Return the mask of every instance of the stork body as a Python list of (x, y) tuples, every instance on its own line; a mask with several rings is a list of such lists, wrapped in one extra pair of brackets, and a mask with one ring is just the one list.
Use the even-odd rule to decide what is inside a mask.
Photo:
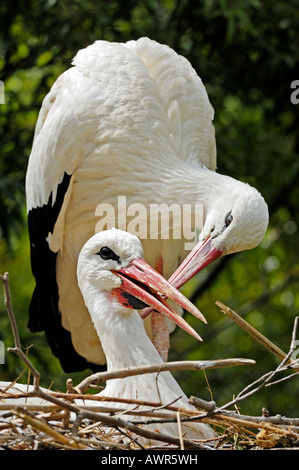
[[(204, 86), (189, 62), (168, 47), (142, 37), (137, 41), (121, 44), (98, 41), (78, 53), (73, 62), (73, 66), (59, 77), (44, 101), (38, 119), (26, 177), (26, 188), (32, 267), (37, 284), (31, 301), (29, 325), (32, 331), (44, 330), (53, 351), (66, 371), (101, 367), (105, 362), (105, 355), (99, 353), (99, 340), (77, 284), (76, 271), (78, 256), (83, 245), (95, 232), (99, 218), (95, 212), (100, 204), (109, 204), (115, 211), (114, 226), (130, 231), (129, 223), (122, 224), (119, 218), (118, 196), (125, 196), (127, 206), (142, 204), (149, 213), (149, 204), (203, 204), (203, 217), (199, 242), (211, 237), (216, 251), (213, 257), (254, 247), (259, 243), (267, 227), (268, 215), (265, 202), (255, 189), (226, 176), (216, 173), (216, 159), (214, 129), (212, 123), (213, 111)], [(146, 260), (168, 279), (187, 254), (184, 236), (174, 240), (171, 230), (168, 238), (147, 236), (142, 241)], [(147, 332), (152, 337), (151, 322), (149, 318), (144, 320)], [(225, 231), (227, 214), (233, 214), (233, 221)]]

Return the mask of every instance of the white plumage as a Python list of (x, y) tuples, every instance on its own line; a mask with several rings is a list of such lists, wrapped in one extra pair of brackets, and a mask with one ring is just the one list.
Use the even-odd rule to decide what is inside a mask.
[[(111, 204), (117, 210), (118, 195), (126, 196), (127, 204), (139, 203), (148, 208), (151, 203), (203, 204), (203, 229), (200, 235), (200, 241), (208, 239), (205, 245), (205, 256), (207, 263), (223, 254), (252, 248), (258, 244), (263, 236), (268, 222), (267, 206), (258, 192), (249, 186), (216, 172), (216, 157), (212, 107), (203, 84), (189, 62), (168, 47), (144, 38), (124, 44), (98, 41), (78, 53), (73, 61), (73, 66), (59, 77), (44, 101), (39, 115), (26, 178), (26, 188), (33, 275), (36, 279), (36, 287), (31, 303), (29, 325), (32, 331), (45, 330), (49, 343), (65, 370), (74, 370), (105, 363), (104, 353), (99, 354), (99, 341), (77, 284), (76, 271), (78, 256), (83, 244), (94, 234), (98, 218), (95, 214), (96, 208), (101, 203)], [(142, 239), (145, 258), (151, 266), (158, 268), (168, 279), (186, 255), (184, 238), (165, 240), (161, 236), (157, 239)], [(150, 318), (145, 319), (148, 334), (152, 336)], [(180, 280), (184, 282), (197, 270), (193, 269)], [(232, 216), (229, 226), (226, 222), (228, 213)], [(214, 253), (207, 257), (207, 248)]]
[[(197, 316), (197, 309), (148, 265), (144, 263), (142, 246), (138, 237), (123, 231), (112, 229), (97, 234), (87, 241), (80, 252), (77, 269), (78, 283), (93, 324), (101, 342), (107, 361), (108, 371), (163, 363), (162, 359), (146, 333), (142, 319), (134, 307), (144, 300), (171, 317), (178, 324), (196, 336), (194, 330), (162, 299), (161, 295), (168, 296)], [(160, 372), (109, 380), (105, 388), (99, 395), (110, 398), (132, 399), (169, 405), (175, 401), (175, 406), (196, 411), (170, 372)], [(182, 423), (182, 432), (185, 438), (210, 439), (216, 436), (208, 424), (192, 423)], [(145, 427), (179, 437), (179, 432), (177, 423), (154, 423)], [(102, 402), (88, 401), (88, 395), (84, 401), (79, 399), (75, 402), (81, 406), (95, 405), (121, 408), (128, 408), (127, 404), (115, 402)], [(8, 404), (44, 404), (45, 400), (35, 397), (23, 398), (7, 398), (3, 401)], [(10, 387), (8, 383), (0, 382), (0, 390), (8, 388), (8, 392), (16, 395), (33, 390), (33, 387), (20, 384)], [(126, 412), (125, 419), (134, 420), (134, 416)], [(147, 409), (146, 404), (137, 409)], [(146, 440), (146, 444), (152, 443)]]
[[(100, 340), (106, 357), (108, 370), (114, 370), (150, 364), (158, 364), (163, 362), (155, 347), (145, 332), (144, 324), (137, 310), (125, 307), (110, 294), (122, 284), (117, 273), (130, 268), (131, 264), (136, 262), (136, 259), (143, 258), (143, 252), (141, 244), (137, 237), (128, 233), (117, 230), (109, 230), (95, 235), (84, 245), (79, 257), (77, 273), (78, 277), (78, 283)], [(105, 389), (99, 394), (105, 397), (113, 397), (133, 399), (156, 402), (160, 402), (165, 405), (177, 400), (174, 406), (195, 410), (170, 372), (162, 372), (117, 379), (109, 380)], [(182, 433), (187, 433), (185, 437), (202, 438), (211, 438), (215, 436), (210, 427), (203, 424), (189, 423), (182, 426)], [(164, 424), (160, 426), (155, 424), (150, 427), (178, 436), (178, 429), (177, 424)], [(110, 257), (107, 261), (101, 258), (101, 251), (102, 247), (109, 247), (120, 259), (116, 261)], [(182, 321), (178, 315), (172, 318)], [(117, 407), (127, 407), (117, 403)], [(155, 284), (153, 278), (151, 286)], [(111, 407), (111, 402), (107, 403)]]

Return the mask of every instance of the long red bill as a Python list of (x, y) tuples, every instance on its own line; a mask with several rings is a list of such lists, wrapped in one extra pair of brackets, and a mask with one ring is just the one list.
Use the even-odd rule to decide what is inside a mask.
[[(122, 304), (128, 307), (140, 309), (146, 306), (150, 306), (155, 310), (164, 315), (190, 334), (199, 340), (201, 339), (194, 329), (167, 303), (166, 298), (172, 299), (177, 304), (197, 317), (206, 323), (206, 320), (196, 307), (180, 292), (142, 259), (134, 259), (127, 268), (123, 268), (117, 271), (112, 271), (122, 279), (122, 285), (114, 290)], [(139, 307), (133, 299), (141, 301)]]
[(198, 242), (197, 245), (193, 248), (189, 254), (169, 279), (169, 281), (172, 285), (178, 289), (184, 285), (187, 282), (196, 274), (213, 261), (220, 257), (223, 253), (221, 250), (212, 245), (212, 240), (210, 236), (203, 241)]
[[(181, 264), (171, 276), (168, 281), (171, 285), (177, 289), (179, 289), (201, 270), (208, 265), (213, 261), (220, 257), (223, 253), (221, 250), (212, 245), (212, 240), (210, 236), (203, 241), (198, 242)], [(153, 308), (149, 308), (143, 309), (142, 316), (144, 318), (153, 312)]]

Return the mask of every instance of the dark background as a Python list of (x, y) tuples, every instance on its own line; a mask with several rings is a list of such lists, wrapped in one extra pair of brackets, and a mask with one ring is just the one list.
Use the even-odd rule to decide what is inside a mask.
[[(177, 331), (172, 335), (171, 359), (201, 359), (239, 357), (255, 359), (257, 365), (206, 372), (183, 372), (175, 375), (187, 394), (215, 399), (218, 405), (224, 404), (247, 385), (278, 365), (278, 359), (225, 316), (214, 304), (219, 299), (234, 310), (287, 353), (290, 345), (294, 319), (298, 312), (299, 300), (298, 207), (299, 193), (298, 182), (299, 168), (298, 153), (299, 105), (291, 103), (291, 83), (299, 78), (299, 1), (250, 0), (246, 1), (182, 0), (107, 1), (83, 0), (41, 1), (29, 0), (0, 3), (0, 77), (5, 87), (5, 104), (0, 104), (0, 272), (9, 271), (14, 310), (17, 318), (22, 344), (41, 373), (41, 385), (64, 389), (67, 375), (63, 373), (57, 360), (51, 354), (42, 333), (34, 336), (27, 329), (27, 309), (34, 283), (30, 270), (24, 187), (24, 178), (38, 112), (44, 97), (57, 77), (69, 67), (76, 52), (98, 39), (123, 42), (145, 36), (167, 44), (189, 59), (206, 86), (215, 114), (218, 162), (218, 171), (247, 182), (259, 189), (269, 205), (270, 215), (269, 229), (261, 245), (257, 249), (224, 258), (199, 275), (187, 285), (184, 291), (198, 306), (209, 321), (207, 327), (186, 316), (205, 341), (199, 344), (183, 332)], [(298, 379), (294, 377), (258, 393), (240, 405), (242, 413), (260, 414), (263, 405), (274, 415), (298, 416)], [(0, 380), (13, 380), (23, 372), (23, 365), (12, 353), (5, 353), (5, 364), (0, 365)], [(0, 338), (7, 347), (12, 346), (12, 334), (0, 291)], [(83, 374), (71, 374), (75, 383), (90, 371)], [(26, 370), (20, 380), (27, 381)]]

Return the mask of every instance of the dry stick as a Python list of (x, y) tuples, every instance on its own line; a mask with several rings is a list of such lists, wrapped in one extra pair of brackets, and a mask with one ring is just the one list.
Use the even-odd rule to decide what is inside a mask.
[[(201, 416), (204, 418), (207, 417), (211, 417), (212, 415), (220, 413), (230, 407), (246, 399), (251, 396), (258, 391), (265, 387), (270, 385), (272, 378), (280, 372), (286, 369), (285, 365), (289, 360), (296, 348), (296, 341), (295, 341), (298, 325), (299, 317), (296, 317), (294, 323), (291, 345), (288, 354), (285, 355), (282, 361), (275, 370), (272, 371), (265, 374), (257, 380), (243, 389), (233, 400), (218, 408)], [(249, 390), (254, 386), (256, 386), (253, 390)], [(296, 373), (292, 376), (297, 375)]]
[(291, 354), (293, 354), (297, 347), (297, 342), (296, 338), (298, 326), (299, 318), (299, 316), (296, 316), (295, 318), (293, 330), (292, 335), (291, 345), (290, 348)]
[[(210, 424), (214, 424), (218, 426), (240, 426), (252, 428), (261, 428), (266, 429), (269, 431), (290, 435), (298, 439), (299, 435), (295, 432), (295, 429), (281, 429), (276, 427), (275, 424), (287, 426), (293, 426), (298, 424), (298, 420), (294, 419), (290, 420), (286, 418), (276, 417), (265, 419), (259, 417), (255, 418), (241, 415), (232, 412), (224, 413), (220, 413), (207, 420)], [(195, 416), (196, 412), (189, 410), (183, 410), (181, 409), (176, 411), (184, 413), (194, 417), (194, 420), (198, 420), (199, 416)], [(175, 416), (171, 419), (161, 421), (159, 420), (155, 420), (156, 423), (161, 422), (175, 422)], [(150, 420), (143, 421), (145, 422), (140, 421), (134, 424), (150, 424)], [(181, 416), (181, 421), (184, 423), (187, 419)], [(189, 440), (186, 448), (189, 448), (190, 442)], [(86, 414), (83, 412), (82, 417)], [(176, 444), (179, 445), (178, 441)]]
[[(216, 418), (223, 419), (231, 418), (248, 421), (258, 424), (262, 422), (285, 426), (299, 426), (299, 418), (287, 418), (279, 415), (266, 417), (252, 416), (243, 415), (232, 411), (225, 411), (225, 414), (221, 413), (220, 408), (216, 409), (216, 402), (206, 402), (196, 397), (191, 396), (189, 402), (197, 408), (207, 411), (217, 411)], [(166, 412), (161, 413), (157, 403), (151, 402), (145, 402), (137, 401), (141, 404), (153, 407), (153, 410), (129, 410), (129, 414), (155, 418), (155, 422), (175, 422), (175, 418), (173, 412), (180, 413), (182, 422), (187, 421), (186, 416), (193, 419), (189, 421), (199, 420), (206, 416), (190, 409), (186, 409), (181, 407), (169, 406), (165, 405)], [(61, 406), (51, 405), (42, 405), (27, 404), (21, 406), (28, 411), (37, 411), (50, 414), (61, 409)], [(85, 406), (83, 410), (105, 413), (111, 413), (124, 412), (123, 408), (110, 408), (106, 406), (105, 409), (100, 407)], [(0, 410), (12, 410), (12, 404), (0, 404)], [(149, 420), (136, 422), (135, 420), (134, 424), (149, 424)], [(55, 392), (54, 396), (66, 397), (66, 394)], [(134, 404), (135, 400), (128, 400), (125, 402)], [(210, 422), (210, 418), (206, 418), (204, 422)], [(29, 392), (23, 396), (32, 396)], [(109, 400), (120, 401), (118, 398), (111, 399)], [(99, 398), (91, 395), (90, 398)], [(99, 397), (107, 400), (107, 397)], [(86, 399), (86, 394), (82, 396)], [(172, 413), (167, 413), (167, 411), (172, 411)], [(156, 418), (164, 418), (160, 420)], [(77, 395), (72, 396), (77, 398)]]
[[(173, 421), (174, 412), (176, 413), (180, 412), (181, 416), (191, 416), (195, 415), (198, 416), (198, 412), (195, 412), (189, 409), (185, 409), (181, 407), (174, 406), (175, 400), (167, 404), (164, 404), (133, 399), (126, 399), (115, 397), (108, 397), (96, 395), (82, 395), (74, 394), (70, 395), (66, 393), (50, 391), (50, 395), (59, 398), (65, 398), (66, 400), (70, 399), (96, 401), (108, 401), (112, 402), (125, 403), (129, 405), (138, 405), (150, 407), (150, 409), (138, 409), (127, 408), (127, 409), (112, 407), (96, 405), (96, 406), (84, 405), (84, 410), (100, 413), (111, 413), (114, 415), (118, 413), (128, 413), (131, 415), (142, 416), (154, 418), (154, 422), (164, 422), (165, 420), (169, 420)], [(24, 404), (23, 408), (29, 411), (38, 411), (46, 413), (51, 413), (56, 412), (62, 408), (55, 405)], [(22, 397), (27, 397), (38, 396), (38, 394), (30, 392), (24, 392), (14, 395), (10, 395), (6, 393), (0, 394), (0, 399), (13, 398), (18, 399)], [(0, 410), (12, 410), (12, 404), (0, 403)], [(82, 420), (82, 416), (77, 413), (77, 420), (80, 416), (79, 422)], [(201, 400), (202, 404), (205, 400)]]
[(198, 409), (199, 409), (203, 410), (207, 412), (212, 411), (216, 409), (216, 403), (217, 402), (213, 401), (208, 402), (198, 397), (192, 396), (190, 396), (189, 401), (189, 403), (196, 407)]
[(12, 410), (13, 414), (21, 418), (25, 423), (30, 425), (33, 428), (50, 436), (56, 441), (69, 446), (76, 449), (86, 449), (87, 447), (80, 444), (81, 443), (76, 443), (72, 440), (52, 428), (47, 424), (34, 416), (31, 416), (28, 411), (23, 408), (19, 406), (14, 410)]
[(129, 448), (128, 444), (124, 444), (116, 442), (109, 441), (105, 441), (101, 439), (96, 440), (90, 437), (88, 438), (84, 438), (76, 436), (74, 436), (73, 439), (76, 442), (83, 443), (81, 444), (86, 444), (90, 447), (91, 445), (96, 446), (102, 448), (102, 447), (106, 447), (120, 449), (129, 449)]
[[(253, 337), (268, 349), (282, 360), (285, 360), (286, 354), (274, 344), (265, 337), (235, 312), (220, 301), (216, 301), (216, 305), (222, 310), (222, 312), (228, 316), (246, 331)], [(292, 360), (288, 358), (287, 363), (293, 368), (298, 370), (299, 366), (295, 366)]]
[[(201, 419), (209, 418), (207, 420), (211, 425), (214, 417), (215, 421), (215, 425), (220, 424), (218, 420), (219, 419), (227, 420), (227, 424), (232, 423), (244, 426), (263, 428), (273, 432), (286, 433), (298, 439), (299, 437), (299, 433), (296, 433), (290, 429), (281, 429), (275, 426), (275, 424), (286, 426), (295, 426), (299, 424), (299, 420), (279, 417), (275, 417), (265, 418), (266, 417), (257, 418), (245, 416), (241, 416), (235, 413), (226, 411), (226, 409), (251, 396), (261, 389), (271, 384), (270, 382), (275, 375), (288, 367), (284, 364), (291, 364), (291, 367), (294, 368), (294, 362), (289, 362), (291, 357), (296, 349), (296, 335), (299, 321), (299, 317), (296, 317), (294, 323), (291, 345), (288, 354), (284, 354), (284, 357), (282, 361), (275, 370), (266, 374), (248, 386), (235, 397), (235, 399), (219, 408), (212, 409), (203, 415), (201, 415)], [(222, 308), (229, 308), (219, 302)], [(256, 389), (250, 390), (250, 389), (257, 384)], [(296, 373), (291, 376), (298, 375)]]
[(180, 413), (178, 410), (176, 416), (177, 421), (179, 437), (180, 441), (180, 450), (184, 450), (184, 446), (182, 430), (181, 424)]
[[(117, 427), (124, 428), (138, 435), (140, 435), (150, 440), (155, 440), (169, 443), (177, 445), (179, 447), (181, 443), (180, 439), (163, 433), (149, 431), (138, 426), (128, 421), (122, 419), (109, 416), (102, 413), (96, 413), (88, 411), (83, 408), (61, 400), (51, 395), (40, 388), (39, 383), (40, 374), (35, 368), (27, 357), (22, 351), (16, 322), (12, 306), (9, 285), (9, 277), (7, 272), (4, 276), (0, 274), (0, 279), (4, 285), (5, 297), (5, 303), (9, 316), (15, 343), (15, 348), (9, 348), (9, 351), (15, 352), (27, 366), (34, 376), (34, 391), (33, 396), (37, 395), (42, 398), (76, 414), (80, 413), (84, 417), (107, 424), (113, 427)], [(186, 449), (197, 449), (206, 448), (206, 446), (192, 441), (188, 439), (183, 439), (184, 445)]]
[[(213, 402), (211, 402), (211, 409), (205, 411), (217, 411), (215, 418), (219, 417), (221, 419), (225, 419), (229, 418), (241, 420), (250, 422), (249, 421), (258, 425), (261, 423), (267, 423), (275, 425), (299, 427), (299, 418), (290, 418), (284, 417), (280, 415), (272, 416), (253, 416), (243, 415), (239, 413), (232, 411), (225, 411), (225, 413), (222, 413), (223, 410), (219, 408), (213, 407)], [(189, 402), (200, 409), (202, 409), (201, 400), (196, 397), (191, 396)], [(206, 421), (209, 422), (209, 419)]]
[[(121, 418), (116, 417), (108, 416), (102, 413), (91, 412), (84, 409), (80, 407), (69, 403), (63, 402), (59, 399), (41, 391), (40, 396), (50, 401), (75, 413), (81, 413), (82, 417), (107, 424), (113, 427), (125, 428), (135, 434), (140, 435), (150, 440), (156, 440), (173, 444), (180, 446), (180, 439), (160, 432), (154, 432), (141, 428), (129, 421), (126, 421)], [(188, 439), (183, 439), (184, 444), (186, 449), (205, 448), (201, 444), (197, 444)]]
[[(43, 391), (39, 386), (39, 374), (26, 356), (22, 352), (16, 323), (11, 303), (8, 281), (8, 274), (0, 277), (4, 285), (6, 296), (6, 304), (14, 334), (15, 344), (15, 348), (11, 350), (17, 353), (29, 368), (33, 374), (35, 379), (35, 394), (63, 408), (85, 417), (116, 427), (122, 427), (136, 434), (147, 438), (170, 443), (182, 446), (181, 440), (164, 434), (152, 432), (139, 427), (132, 423), (119, 418), (116, 418), (98, 413), (94, 413), (58, 399)], [(198, 362), (190, 361), (188, 365), (191, 369), (203, 370), (207, 368), (215, 368), (232, 366), (237, 365), (254, 364), (254, 361), (241, 359), (228, 359), (217, 361), (204, 361)], [(171, 370), (179, 368), (185, 368), (186, 364), (182, 366), (179, 362), (154, 366), (157, 371), (166, 370)], [(194, 448), (196, 444), (186, 439), (182, 439), (186, 448)], [(138, 374), (142, 372), (137, 368), (133, 371), (121, 371), (122, 376), (130, 375), (131, 372)], [(206, 448), (199, 444), (197, 448)], [(149, 371), (147, 367), (147, 372), (153, 372), (153, 368)], [(113, 373), (111, 378), (115, 377), (115, 371)], [(109, 377), (106, 375), (105, 380)], [(144, 369), (142, 373), (146, 373)], [(103, 380), (103, 375), (100, 379)]]
[[(261, 418), (259, 422), (256, 422), (247, 416), (239, 418), (239, 415), (237, 414), (234, 416), (224, 414), (215, 416), (215, 420), (214, 424), (217, 426), (226, 425), (226, 426), (230, 425), (234, 425), (239, 427), (260, 429), (264, 429), (270, 432), (276, 432), (276, 433), (288, 435), (297, 439), (299, 439), (299, 433), (294, 432), (291, 428), (287, 427), (286, 428), (282, 428), (277, 425), (271, 423), (267, 423), (265, 419)], [(217, 417), (220, 418), (218, 421)]]
[[(57, 405), (61, 408), (66, 409), (76, 414), (80, 413), (82, 417), (106, 424), (113, 427), (123, 428), (137, 435), (143, 436), (145, 439), (154, 440), (165, 442), (176, 445), (180, 447), (181, 443), (180, 439), (161, 432), (149, 431), (121, 418), (109, 416), (103, 413), (93, 412), (68, 402), (65, 402), (38, 387), (32, 395), (35, 396), (37, 395), (42, 398)], [(205, 446), (188, 439), (183, 439), (183, 442), (186, 449), (198, 449), (205, 448)]]
[[(88, 411), (52, 396), (48, 393), (44, 392), (39, 386), (39, 374), (32, 365), (25, 355), (23, 354), (18, 337), (18, 333), (11, 304), (10, 295), (8, 287), (8, 275), (3, 276), (0, 277), (5, 286), (6, 298), (6, 303), (9, 313), (14, 334), (15, 342), (15, 348), (10, 350), (16, 352), (29, 368), (33, 374), (35, 379), (35, 393), (32, 395), (37, 395), (63, 408), (87, 418), (107, 424), (114, 427), (122, 427), (138, 435), (141, 435), (149, 439), (159, 440), (180, 446), (182, 443), (179, 438), (174, 438), (163, 433), (152, 432), (139, 427), (132, 423), (119, 418), (115, 418), (110, 416), (106, 416), (101, 413), (95, 413)], [(184, 438), (183, 441), (185, 448), (207, 448), (203, 445), (199, 444)], [(229, 419), (227, 415), (223, 418)], [(218, 408), (216, 412), (222, 410)], [(219, 363), (215, 367), (219, 367)], [(202, 364), (199, 368), (202, 369)], [(294, 333), (293, 338), (296, 337)], [(160, 366), (159, 370), (161, 370), (161, 364)], [(249, 363), (255, 363), (253, 361)], [(288, 357), (285, 358), (287, 361)]]
[(179, 370), (199, 370), (214, 369), (245, 365), (251, 365), (255, 364), (255, 361), (250, 359), (236, 358), (228, 359), (200, 361), (178, 361), (159, 364), (154, 364), (143, 366), (96, 373), (91, 375), (83, 380), (83, 381), (74, 388), (79, 393), (81, 393), (88, 389), (93, 384), (99, 384), (105, 381), (117, 378), (124, 378), (130, 376), (166, 371)]
[[(232, 425), (256, 429), (260, 429), (261, 428), (285, 434), (288, 434), (299, 439), (298, 426), (298, 419), (286, 418), (279, 416), (266, 418), (264, 417), (253, 417), (232, 412), (220, 412), (219, 408), (215, 414), (204, 420), (206, 422), (212, 425), (226, 427)], [(189, 417), (187, 418), (182, 415), (180, 419), (181, 423), (190, 422), (200, 422), (203, 415), (198, 415), (195, 411), (180, 409), (178, 413), (184, 412), (189, 413)], [(136, 424), (143, 425), (151, 424), (152, 422), (159, 423), (172, 423), (177, 421), (177, 418), (171, 416), (171, 418), (160, 420), (158, 419), (154, 421), (148, 419), (136, 421)]]
[(0, 280), (2, 281), (4, 289), (4, 297), (5, 295), (4, 301), (9, 317), (14, 339), (14, 348), (8, 348), (7, 350), (15, 353), (20, 357), (23, 362), (29, 369), (32, 373), (34, 377), (34, 385), (38, 387), (40, 375), (24, 353), (21, 345), (17, 326), (13, 310), (9, 285), (9, 277), (8, 273), (5, 273), (4, 276), (0, 274)]

